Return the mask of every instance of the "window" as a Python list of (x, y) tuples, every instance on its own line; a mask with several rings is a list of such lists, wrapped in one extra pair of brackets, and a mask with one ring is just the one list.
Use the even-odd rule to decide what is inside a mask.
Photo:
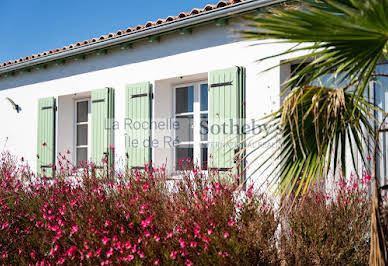
[(89, 140), (89, 128), (90, 128), (89, 124), (90, 118), (89, 119), (90, 111), (90, 102), (87, 98), (86, 100), (77, 100), (75, 103), (76, 109), (75, 138), (75, 143), (76, 165), (79, 166), (83, 162), (87, 161), (89, 156), (88, 157), (89, 151), (88, 146)]
[(176, 170), (180, 168), (180, 160), (190, 158), (193, 163), (200, 165), (203, 170), (207, 170), (208, 146), (208, 130), (207, 126), (208, 122), (208, 84), (204, 82), (200, 82), (198, 83), (179, 86), (175, 88), (175, 118), (179, 125), (176, 131), (176, 137), (178, 143), (175, 149)]

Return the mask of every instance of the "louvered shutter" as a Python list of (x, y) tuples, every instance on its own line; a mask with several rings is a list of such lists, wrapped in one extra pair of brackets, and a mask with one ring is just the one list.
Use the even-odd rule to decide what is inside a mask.
[[(237, 158), (236, 154), (241, 150), (242, 146), (241, 142), (243, 138), (241, 127), (243, 126), (245, 115), (245, 68), (241, 67), (234, 67), (230, 68), (209, 72), (209, 168), (221, 171), (226, 171), (240, 169), (240, 174), (244, 166), (242, 162)], [(225, 124), (225, 132), (223, 129)]]
[(130, 168), (143, 169), (146, 164), (149, 165), (151, 161), (151, 147), (150, 143), (151, 139), (151, 103), (152, 99), (151, 84), (150, 82), (143, 82), (141, 83), (126, 85), (126, 119), (125, 123), (126, 133), (126, 156), (129, 169)]
[(106, 160), (109, 166), (112, 166), (114, 161), (114, 150), (112, 149), (114, 145), (114, 132), (113, 128), (114, 118), (114, 88), (105, 88), (101, 89), (92, 91), (91, 98), (91, 110), (92, 114), (91, 125), (92, 129), (91, 144), (91, 157), (92, 161), (96, 166), (96, 168), (102, 168), (104, 165), (103, 161)]
[(37, 144), (37, 171), (38, 175), (44, 175), (48, 177), (54, 177), (55, 172), (53, 168), (55, 164), (55, 141), (56, 107), (56, 100), (53, 96), (48, 98), (43, 98), (38, 100), (38, 121)]

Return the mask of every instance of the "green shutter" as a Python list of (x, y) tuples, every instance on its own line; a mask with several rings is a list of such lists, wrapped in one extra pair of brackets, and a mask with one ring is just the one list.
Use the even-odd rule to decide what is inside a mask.
[[(141, 83), (126, 85), (126, 119), (125, 123), (126, 133), (126, 156), (129, 169), (130, 168), (135, 168), (142, 169), (147, 164), (151, 164), (151, 146), (150, 148), (151, 132), (150, 124), (151, 122), (151, 102), (152, 98), (151, 87), (151, 82), (143, 82)], [(139, 128), (137, 125), (143, 125)]]
[(244, 122), (245, 114), (245, 69), (241, 67), (234, 67), (226, 69), (209, 72), (209, 169), (217, 169), (221, 171), (234, 170), (239, 166), (239, 170), (243, 170), (243, 164), (237, 164), (237, 159), (235, 154), (241, 150), (242, 146), (241, 142), (244, 136), (242, 135), (241, 128)]
[(114, 150), (111, 148), (114, 144), (114, 132), (113, 128), (114, 118), (114, 88), (106, 88), (92, 91), (91, 98), (91, 109), (92, 115), (91, 128), (92, 126), (91, 157), (92, 161), (98, 169), (104, 166), (102, 162), (103, 159), (106, 158), (109, 166), (112, 166), (114, 161)]
[(53, 167), (55, 164), (55, 138), (56, 104), (56, 100), (53, 96), (49, 98), (38, 99), (38, 121), (37, 144), (37, 171), (38, 175), (45, 175), (48, 177), (54, 177), (54, 172)]

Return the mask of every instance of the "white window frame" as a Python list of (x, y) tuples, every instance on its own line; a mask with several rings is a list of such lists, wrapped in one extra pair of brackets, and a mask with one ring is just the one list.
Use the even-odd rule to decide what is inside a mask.
[[(91, 151), (90, 147), (91, 139), (91, 99), (92, 98), (88, 97), (87, 98), (83, 98), (77, 99), (74, 100), (74, 117), (73, 128), (74, 140), (73, 144), (74, 164), (77, 168), (78, 167), (77, 162), (77, 148), (87, 148), (87, 160), (89, 161), (91, 157)], [(87, 124), (88, 126), (88, 145), (77, 145), (77, 125)], [(77, 120), (77, 103), (80, 102), (84, 102), (87, 101), (88, 103), (88, 121), (86, 122), (82, 122), (78, 123)]]
[[(176, 108), (176, 90), (179, 88), (193, 86), (194, 90), (193, 100), (194, 98), (193, 107), (193, 112), (181, 113), (177, 116), (192, 115), (193, 115), (193, 142), (181, 142), (180, 144), (190, 144), (192, 143), (193, 147), (193, 161), (195, 165), (202, 167), (201, 162), (201, 144), (207, 144), (209, 140), (205, 141), (201, 141), (200, 126), (201, 118), (201, 114), (208, 114), (208, 120), (209, 118), (209, 94), (208, 97), (208, 111), (200, 111), (201, 105), (200, 107), (201, 92), (200, 88), (202, 84), (208, 84), (208, 79), (204, 79), (198, 81), (186, 83), (175, 84), (173, 87), (173, 115), (174, 119), (177, 117)], [(173, 157), (173, 169), (177, 172), (179, 172), (179, 169), (176, 169), (177, 161), (181, 158), (177, 158), (175, 147), (174, 146)], [(174, 139), (177, 137), (176, 130), (173, 131)], [(202, 171), (207, 171), (206, 169)]]

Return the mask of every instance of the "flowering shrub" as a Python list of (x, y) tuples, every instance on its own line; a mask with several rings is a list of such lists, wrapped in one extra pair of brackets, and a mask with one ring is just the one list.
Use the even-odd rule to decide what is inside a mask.
[[(319, 192), (322, 190), (317, 187), (303, 198), (298, 199), (291, 209), (285, 208), (282, 212), (281, 246), (283, 259), (290, 265), (367, 265), (369, 257), (370, 207), (370, 201), (368, 197), (368, 190), (370, 183), (370, 176), (365, 174), (360, 183), (352, 178), (349, 182), (342, 180), (338, 181), (330, 194)], [(287, 201), (282, 204), (287, 205)]]
[(74, 169), (65, 158), (58, 164), (56, 178), (35, 177), (23, 161), (17, 162), (11, 155), (4, 153), (0, 159), (0, 264), (92, 264), (181, 265), (352, 265), (368, 264), (370, 203), (367, 194), (371, 178), (366, 174), (361, 182), (340, 180), (330, 194), (322, 193), (320, 188), (314, 188), (304, 197), (294, 199), (294, 206), (284, 200), (276, 213), (271, 202), (263, 195), (248, 188), (247, 192), (240, 191), (230, 183), (231, 178), (224, 182), (225, 176), (212, 171), (207, 179), (198, 168), (191, 164), (188, 171), (183, 171), (180, 179), (173, 181), (166, 175), (164, 169), (148, 169), (123, 173), (113, 173), (112, 169), (93, 171), (93, 164), (84, 164), (81, 169)]
[(101, 173), (101, 177), (95, 177), (90, 165), (84, 165), (83, 173), (77, 178), (72, 177), (78, 172), (65, 162), (59, 164), (57, 177), (52, 180), (32, 176), (25, 165), (20, 165), (8, 154), (4, 154), (0, 163), (0, 264), (7, 264), (101, 264), (120, 264), (125, 263), (149, 265), (154, 264), (174, 265), (211, 264), (238, 264), (247, 265), (258, 264), (275, 265), (280, 262), (276, 245), (275, 232), (278, 226), (272, 206), (263, 196), (253, 195), (246, 195), (225, 184), (206, 180), (199, 171), (189, 173), (179, 181), (167, 181), (163, 169), (149, 169), (116, 175)]

